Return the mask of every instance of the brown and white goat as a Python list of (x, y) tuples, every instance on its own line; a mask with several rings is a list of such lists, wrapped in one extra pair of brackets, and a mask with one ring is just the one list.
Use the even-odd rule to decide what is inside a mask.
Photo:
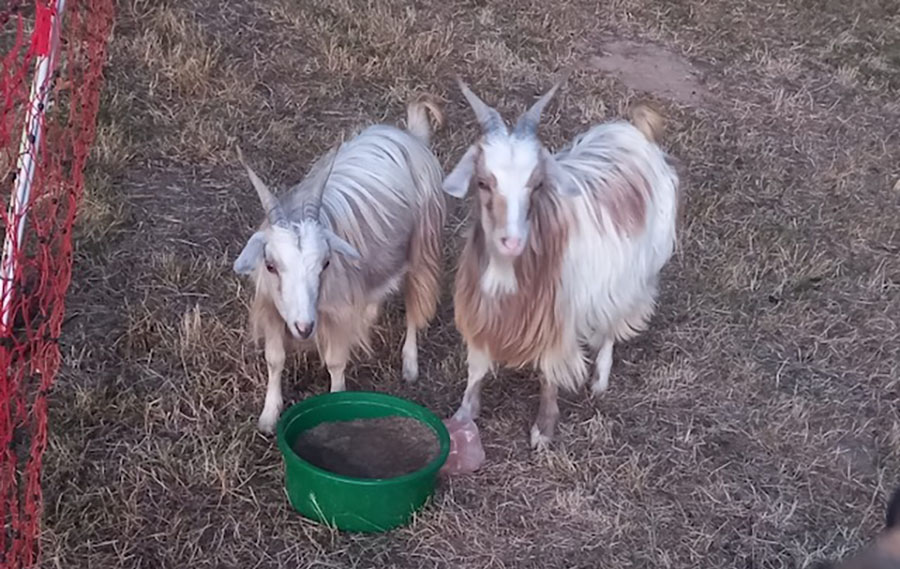
[(559, 82), (523, 114), (511, 132), (498, 112), (487, 105), (461, 81), (459, 85), (481, 124), (483, 133), (444, 180), (444, 191), (460, 199), (472, 191), (474, 223), (459, 261), (454, 298), (456, 324), (468, 347), (468, 382), (456, 419), (476, 419), (480, 406), (480, 389), (484, 376), (498, 364), (515, 367), (532, 365), (542, 370), (540, 407), (530, 435), (533, 447), (549, 443), (559, 416), (557, 401), (558, 387), (576, 390), (588, 380), (588, 357), (594, 357), (592, 391), (597, 394), (607, 388), (614, 342), (630, 338), (645, 328), (654, 310), (658, 275), (674, 250), (679, 177), (656, 142), (662, 117), (645, 107), (635, 118), (635, 125), (623, 121), (595, 126), (575, 139), (571, 146), (553, 155), (542, 145), (536, 133), (542, 111), (558, 88)]
[(278, 200), (241, 157), (266, 213), (266, 219), (258, 231), (252, 235), (234, 264), (236, 273), (253, 276), (256, 291), (249, 314), (254, 337), (264, 339), (269, 384), (258, 428), (272, 434), (283, 406), (281, 379), (288, 344), (303, 348), (316, 347), (330, 374), (332, 391), (345, 390), (345, 368), (354, 347), (369, 351), (369, 331), (385, 298), (399, 289), (405, 276), (406, 335), (402, 350), (404, 379), (414, 381), (418, 376), (417, 333), (434, 315), (439, 294), (441, 237), (445, 216), (445, 203), (441, 188), (443, 170), (429, 147), (430, 137), (429, 112), (441, 124), (442, 112), (431, 98), (425, 97), (409, 105), (407, 131), (388, 125), (372, 125), (318, 161), (304, 180)]

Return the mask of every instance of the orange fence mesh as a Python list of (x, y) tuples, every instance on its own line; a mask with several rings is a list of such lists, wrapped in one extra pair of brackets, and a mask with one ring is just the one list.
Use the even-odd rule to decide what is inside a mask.
[[(2, 232), (5, 242), (0, 278), (0, 455), (0, 517), (4, 525), (0, 535), (0, 567), (12, 569), (37, 565), (42, 504), (41, 463), (47, 440), (47, 397), (60, 363), (59, 341), (66, 293), (71, 277), (73, 224), (84, 185), (83, 170), (93, 139), (108, 39), (113, 17), (113, 0), (38, 0), (34, 3), (13, 0), (0, 9), (0, 190), (3, 200)], [(31, 181), (27, 198), (22, 200), (26, 179)], [(48, 73), (42, 81), (41, 62)]]

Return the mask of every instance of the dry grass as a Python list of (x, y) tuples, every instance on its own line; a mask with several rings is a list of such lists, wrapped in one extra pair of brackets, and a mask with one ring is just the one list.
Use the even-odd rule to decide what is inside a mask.
[[(900, 13), (890, 2), (728, 2), (640, 0), (482, 3), (460, 0), (421, 3), (345, 1), (153, 2), (121, 1), (80, 234), (63, 348), (66, 366), (55, 388), (45, 474), (44, 566), (50, 567), (742, 567), (806, 567), (817, 559), (842, 556), (871, 537), (900, 466), (900, 235), (896, 230), (900, 68)], [(261, 355), (244, 340), (247, 287), (230, 272), (231, 262), (258, 219), (258, 205), (230, 151), (239, 139), (266, 178), (284, 187), (302, 176), (312, 158), (366, 121), (399, 121), (410, 94), (429, 89), (448, 100), (449, 127), (436, 135), (437, 152), (447, 168), (474, 135), (471, 117), (450, 79), (458, 71), (503, 112), (516, 112), (547, 86), (558, 67), (579, 68), (547, 114), (543, 134), (555, 146), (592, 122), (617, 116), (641, 93), (584, 65), (608, 38), (656, 43), (699, 68), (707, 95), (699, 107), (662, 101), (671, 117), (666, 144), (684, 163), (687, 208), (679, 252), (667, 270), (660, 308), (649, 334), (618, 350), (610, 391), (596, 402), (583, 393), (567, 396), (557, 445), (542, 455), (529, 451), (525, 432), (537, 403), (537, 385), (530, 373), (505, 373), (486, 385), (482, 426), (488, 461), (482, 472), (443, 483), (433, 505), (410, 527), (380, 536), (344, 535), (308, 522), (289, 510), (281, 485), (281, 463), (275, 444), (254, 430), (263, 395)], [(394, 306), (379, 333), (379, 357), (360, 361), (349, 370), (351, 387), (388, 391), (423, 402), (442, 415), (451, 412), (461, 396), (465, 370), (447, 293), (438, 319), (422, 342), (422, 381), (409, 387), (399, 379), (399, 345), (403, 325)], [(327, 389), (325, 374), (314, 357), (296, 360), (286, 373), (285, 395), (290, 402)], [(463, 220), (459, 210), (448, 225), (447, 266), (451, 269)]]

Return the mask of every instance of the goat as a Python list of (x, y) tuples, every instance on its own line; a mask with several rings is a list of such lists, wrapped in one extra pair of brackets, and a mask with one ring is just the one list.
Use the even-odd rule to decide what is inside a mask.
[(258, 424), (260, 431), (273, 433), (283, 405), (281, 382), (287, 344), (306, 349), (316, 347), (330, 374), (332, 392), (345, 390), (345, 368), (354, 348), (370, 353), (369, 332), (385, 299), (399, 289), (405, 276), (406, 334), (402, 349), (402, 377), (412, 383), (418, 376), (417, 332), (428, 324), (436, 312), (441, 266), (441, 237), (445, 216), (445, 203), (441, 187), (443, 170), (430, 148), (429, 112), (439, 126), (443, 121), (443, 113), (433, 98), (424, 96), (407, 106), (407, 131), (388, 125), (372, 125), (316, 162), (304, 180), (290, 189), (286, 196), (278, 200), (237, 151), (266, 213), (266, 220), (250, 238), (234, 263), (234, 272), (252, 277), (256, 287), (250, 310), (250, 327), (255, 340), (264, 339), (269, 384)]
[[(856, 554), (849, 559), (837, 565), (837, 569), (900, 569), (900, 486), (894, 489), (886, 509), (885, 525), (882, 531), (875, 541), (862, 551)], [(826, 562), (821, 562), (816, 565), (817, 569), (828, 569), (836, 565)]]
[(455, 323), (467, 346), (468, 384), (455, 418), (461, 421), (476, 419), (480, 409), (480, 388), (485, 375), (499, 364), (514, 367), (533, 365), (542, 371), (540, 407), (530, 435), (533, 448), (549, 444), (558, 419), (558, 387), (574, 390), (586, 384), (588, 368), (584, 346), (594, 355), (592, 391), (597, 394), (607, 389), (614, 342), (629, 339), (645, 329), (654, 310), (659, 273), (675, 250), (678, 174), (656, 142), (662, 127), (662, 116), (648, 107), (637, 108), (632, 123), (622, 121), (596, 126), (576, 137), (570, 147), (552, 155), (536, 136), (541, 113), (563, 81), (557, 83), (520, 117), (511, 133), (500, 114), (481, 100), (460, 78), (459, 85), (484, 131), (444, 180), (443, 191), (459, 199), (475, 192), (472, 204), (473, 223), (458, 264), (454, 293)]

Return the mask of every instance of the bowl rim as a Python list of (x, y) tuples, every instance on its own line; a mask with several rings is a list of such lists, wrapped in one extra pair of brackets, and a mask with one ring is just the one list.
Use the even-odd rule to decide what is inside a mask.
[[(307, 398), (292, 405), (281, 414), (276, 429), (277, 444), (285, 461), (289, 460), (319, 476), (339, 482), (362, 486), (374, 486), (401, 485), (407, 482), (418, 480), (436, 473), (446, 463), (450, 450), (450, 435), (444, 423), (434, 412), (422, 405), (411, 400), (384, 393), (373, 391), (345, 391), (324, 393)], [(416, 411), (431, 421), (427, 421), (420, 417), (404, 414), (384, 416), (403, 416), (412, 418), (429, 427), (438, 438), (439, 450), (436, 456), (421, 468), (401, 476), (388, 478), (361, 478), (343, 475), (319, 467), (300, 457), (288, 442), (286, 434), (287, 426), (295, 416), (307, 409), (330, 403), (337, 405), (346, 402), (365, 402), (389, 408), (405, 408), (411, 411)]]

